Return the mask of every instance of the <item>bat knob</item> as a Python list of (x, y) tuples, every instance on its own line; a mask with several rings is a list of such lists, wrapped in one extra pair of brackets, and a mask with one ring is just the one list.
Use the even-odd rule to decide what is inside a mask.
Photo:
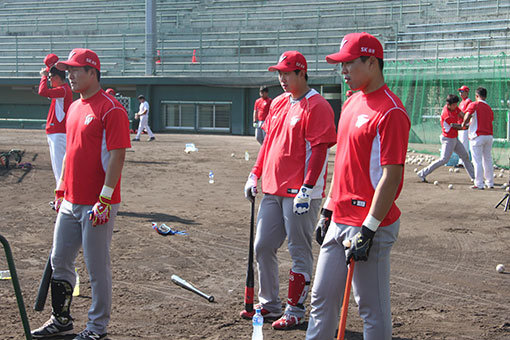
[(214, 302), (214, 296), (210, 296), (209, 295), (208, 300), (210, 303)]

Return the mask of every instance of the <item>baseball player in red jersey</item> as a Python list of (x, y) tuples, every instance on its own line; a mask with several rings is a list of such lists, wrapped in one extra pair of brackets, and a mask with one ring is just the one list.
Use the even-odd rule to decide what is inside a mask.
[(467, 151), (458, 139), (458, 131), (462, 129), (461, 123), (459, 121), (463, 115), (457, 104), (459, 100), (458, 96), (451, 94), (447, 96), (446, 104), (443, 108), (440, 121), (441, 123), (442, 133), (440, 137), (441, 143), (442, 145), (440, 158), (417, 173), (422, 182), (427, 182), (426, 177), (427, 176), (436, 169), (443, 165), (448, 163), (454, 151), (457, 153), (462, 161), (468, 174), (473, 181), (474, 179), (474, 172), (473, 165), (469, 159), (469, 155)]
[(492, 158), (493, 130), (493, 125), (494, 115), (492, 110), (485, 100), (487, 96), (487, 90), (482, 87), (476, 88), (476, 101), (469, 104), (466, 110), (464, 119), (463, 126), (469, 126), (469, 137), (472, 157), (473, 161), (475, 177), (473, 189), (484, 189), (484, 179), (485, 181), (485, 186), (490, 189), (494, 188), (493, 162)]
[(257, 141), (262, 145), (263, 141), (265, 137), (265, 132), (262, 128), (264, 121), (268, 114), (272, 99), (268, 95), (270, 90), (265, 86), (261, 86), (259, 93), (260, 97), (255, 102), (254, 106), (253, 119), (255, 131), (255, 136)]
[[(39, 86), (38, 93), (41, 96), (47, 97), (51, 99), (51, 103), (47, 117), (46, 128), (47, 139), (49, 146), (51, 163), (55, 179), (57, 184), (61, 176), (62, 163), (66, 149), (66, 113), (73, 100), (72, 91), (66, 81), (65, 72), (58, 70), (54, 65), (58, 62), (58, 57), (54, 54), (50, 54), (45, 57), (44, 62), (48, 66), (40, 71), (41, 78)], [(49, 80), (51, 88), (48, 87), (48, 80)]]
[[(288, 51), (282, 54), (277, 65), (269, 67), (269, 71), (278, 71), (279, 82), (285, 92), (273, 100), (263, 126), (266, 136), (245, 186), (245, 196), (252, 201), (257, 191), (257, 180), (261, 178), (263, 197), (260, 204), (257, 220), (256, 238), (254, 243), (256, 260), (258, 267), (259, 289), (258, 296), (262, 314), (265, 318), (280, 318), (272, 323), (273, 329), (288, 329), (301, 324), (304, 320), (305, 308), (304, 304), (309, 288), (313, 267), (312, 240), (313, 232), (325, 187), (328, 149), (335, 144), (334, 112), (328, 102), (314, 89), (310, 89), (307, 83), (307, 63), (305, 57), (297, 51)], [(282, 308), (279, 296), (279, 284), (277, 252), (287, 237), (288, 241), (288, 250), (292, 259), (292, 265), (289, 276), (288, 300), (282, 317)], [(241, 316), (248, 319), (252, 317), (254, 312), (241, 311)]]
[[(392, 324), (390, 304), (390, 250), (398, 235), (400, 212), (394, 202), (401, 192), (410, 125), (410, 121), (402, 102), (385, 84), (383, 76), (383, 49), (381, 43), (373, 36), (365, 32), (348, 34), (342, 40), (339, 51), (326, 57), (327, 63), (342, 63), (342, 74), (347, 85), (353, 90), (358, 90), (343, 105), (338, 125), (337, 148), (331, 190), (322, 210), (317, 231), (326, 231), (323, 239), (317, 234), (318, 241), (322, 241), (312, 293), (310, 318), (305, 339), (325, 340), (334, 338), (347, 275), (347, 264), (352, 258), (356, 262), (353, 279), (354, 294), (364, 325), (364, 340), (390, 340), (392, 336)], [(345, 249), (341, 242), (351, 239), (351, 248)]]
[(52, 304), (52, 316), (42, 327), (32, 331), (32, 338), (43, 338), (73, 333), (73, 321), (70, 311), (70, 307), (75, 280), (74, 261), (81, 246), (86, 266), (90, 277), (92, 301), (85, 330), (76, 335), (75, 340), (95, 340), (105, 338), (110, 317), (112, 288), (110, 261), (110, 248), (115, 218), (120, 204), (120, 178), (125, 156), (125, 149), (130, 147), (129, 123), (125, 109), (120, 103), (102, 90), (100, 86), (100, 60), (94, 51), (78, 48), (71, 51), (67, 61), (58, 61), (56, 68), (67, 71), (72, 90), (80, 94), (80, 98), (72, 103), (68, 111), (67, 126), (67, 149), (61, 177), (56, 193), (57, 220), (55, 226), (51, 261), (53, 272), (51, 282)]
[[(472, 101), (468, 96), (469, 94), (469, 86), (463, 85), (458, 89), (461, 100), (458, 106), (464, 115), (469, 105)], [(469, 153), (470, 148), (469, 147), (469, 138), (468, 134), (469, 134), (468, 130), (458, 130), (458, 139)], [(458, 164), (464, 166), (464, 161), (460, 160)], [(463, 116), (460, 121), (461, 125), (463, 121)]]

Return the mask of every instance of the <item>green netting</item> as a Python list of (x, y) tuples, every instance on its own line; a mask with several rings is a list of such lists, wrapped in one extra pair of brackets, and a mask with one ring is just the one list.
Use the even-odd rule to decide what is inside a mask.
[(439, 137), (441, 133), (439, 118), (448, 94), (458, 94), (458, 88), (462, 85), (467, 85), (470, 89), (469, 97), (474, 100), (475, 91), (477, 87), (482, 86), (486, 88), (488, 93), (487, 101), (494, 111), (494, 136), (495, 140), (493, 152), (494, 163), (500, 166), (509, 167), (510, 148), (508, 119), (510, 104), (510, 97), (508, 80), (510, 76), (509, 74), (510, 57), (505, 54), (495, 56), (482, 56), (447, 59), (408, 61), (404, 62), (385, 62), (385, 79), (388, 85), (402, 100), (409, 114), (412, 124), (412, 130), (410, 136), (410, 143), (424, 144), (424, 150), (426, 150), (425, 144), (440, 144)]

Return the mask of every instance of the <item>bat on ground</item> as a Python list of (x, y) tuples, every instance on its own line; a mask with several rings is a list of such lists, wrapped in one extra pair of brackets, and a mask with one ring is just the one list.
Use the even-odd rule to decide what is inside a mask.
[(254, 271), (253, 267), (254, 241), (254, 216), (255, 198), (251, 203), (250, 233), (249, 250), (248, 262), (247, 269), (245, 291), (245, 309), (248, 313), (253, 311), (254, 297)]
[(42, 311), (44, 308), (50, 284), (52, 274), (51, 259), (51, 253), (46, 263), (43, 274), (42, 278), (39, 285), (38, 292), (35, 303), (34, 308), (35, 311)]
[[(338, 332), (337, 336), (337, 340), (344, 340), (346, 324), (350, 295), (352, 280), (354, 269), (355, 262), (353, 258), (351, 258), (348, 270), (345, 287), (343, 300), (340, 318)], [(345, 247), (350, 247), (350, 242), (351, 241), (347, 240), (343, 242)]]
[(212, 295), (208, 295), (204, 293), (185, 280), (176, 275), (172, 275), (171, 277), (171, 281), (175, 283), (177, 285), (194, 293), (206, 299), (210, 302), (214, 302), (214, 298)]

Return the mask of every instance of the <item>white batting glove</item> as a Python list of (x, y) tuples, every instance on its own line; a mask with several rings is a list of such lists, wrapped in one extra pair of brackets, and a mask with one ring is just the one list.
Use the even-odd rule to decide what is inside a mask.
[(257, 190), (257, 182), (258, 178), (255, 174), (251, 173), (250, 174), (246, 183), (244, 189), (245, 198), (249, 200), (251, 202), (253, 202), (258, 191)]
[(293, 203), (293, 212), (296, 214), (301, 215), (306, 213), (310, 210), (311, 194), (314, 188), (309, 188), (303, 185), (300, 189), (299, 192), (294, 199)]

